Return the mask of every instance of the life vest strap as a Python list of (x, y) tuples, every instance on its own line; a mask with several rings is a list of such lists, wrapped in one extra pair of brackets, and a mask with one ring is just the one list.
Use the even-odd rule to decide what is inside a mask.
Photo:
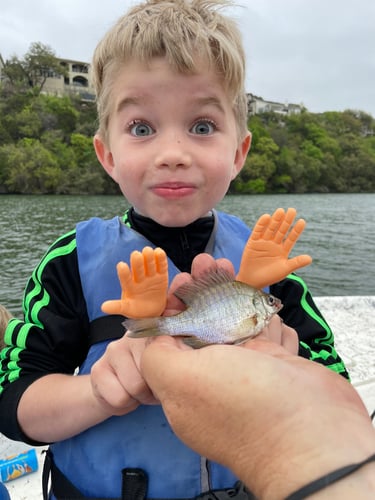
[[(95, 497), (85, 497), (66, 477), (58, 468), (54, 463), (52, 452), (47, 449), (44, 465), (42, 478), (43, 494), (43, 500), (49, 500), (48, 486), (49, 476), (51, 479), (51, 490), (54, 496), (59, 500), (153, 500), (147, 498), (148, 479), (146, 473), (142, 469), (136, 468), (126, 468), (122, 470), (122, 497), (114, 499)], [(193, 498), (175, 499), (176, 500), (257, 500), (252, 494), (241, 482), (238, 482), (231, 488), (216, 490), (211, 490)], [(174, 500), (172, 499), (156, 499), (159, 500)]]
[(89, 326), (89, 346), (91, 346), (98, 342), (109, 340), (116, 340), (122, 338), (125, 333), (126, 329), (122, 324), (124, 321), (124, 316), (118, 315), (107, 315), (98, 318), (92, 321)]

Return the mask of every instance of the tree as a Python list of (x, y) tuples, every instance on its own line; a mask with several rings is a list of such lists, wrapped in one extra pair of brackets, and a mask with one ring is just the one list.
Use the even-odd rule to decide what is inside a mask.
[(70, 135), (75, 131), (79, 113), (73, 106), (69, 97), (60, 97), (48, 95), (41, 95), (34, 99), (33, 108), (38, 114), (43, 126), (43, 130), (58, 130), (64, 133), (64, 139), (69, 140)]
[(90, 194), (101, 194), (106, 192), (104, 185), (105, 174), (97, 159), (94, 149), (91, 137), (87, 137), (81, 134), (75, 133), (71, 135), (70, 144), (76, 160), (76, 167), (71, 180), (72, 192)]
[[(279, 148), (272, 138), (264, 135), (259, 137), (254, 148), (251, 153), (247, 158), (244, 167), (239, 175), (238, 180), (246, 185), (242, 187), (241, 192), (254, 192), (258, 193), (267, 191), (267, 186), (269, 186), (269, 181), (276, 170), (276, 166), (275, 161), (279, 152)], [(238, 182), (234, 185), (238, 187), (239, 183)]]
[[(72, 194), (120, 194), (119, 186), (103, 171), (96, 157), (91, 139), (97, 127), (96, 104), (84, 102), (77, 97), (66, 96), (62, 97), (53, 96), (31, 89), (24, 68), (43, 68), (42, 59), (36, 60), (44, 48), (39, 44), (34, 44), (30, 57), (25, 57), (24, 67), (15, 57), (7, 61), (8, 80), (0, 82), (0, 188), (2, 192)], [(252, 146), (244, 167), (230, 187), (231, 193), (288, 193), (321, 192), (375, 192), (375, 120), (369, 115), (360, 111), (330, 112), (315, 114), (305, 112), (290, 116), (271, 112), (249, 117), (248, 128), (253, 134)], [(23, 79), (24, 88), (17, 85)], [(9, 89), (13, 81), (14, 90)]]
[(38, 140), (25, 138), (20, 140), (17, 144), (8, 144), (0, 147), (0, 159), (2, 167), (7, 175), (4, 183), (10, 192), (26, 194), (40, 194), (54, 193), (60, 181), (61, 174), (56, 161), (52, 154), (42, 146)]
[(12, 56), (10, 59), (5, 61), (1, 59), (2, 64), (3, 86), (5, 91), (13, 90), (14, 91), (21, 90), (25, 85), (25, 74), (20, 60), (16, 56)]
[(35, 94), (40, 94), (48, 77), (58, 75), (66, 75), (66, 69), (60, 63), (51, 47), (38, 42), (33, 42), (30, 46), (29, 51), (24, 55), (23, 59), (19, 59), (15, 56), (4, 62), (3, 72), (11, 88), (15, 91), (19, 90), (20, 88), (33, 90)]

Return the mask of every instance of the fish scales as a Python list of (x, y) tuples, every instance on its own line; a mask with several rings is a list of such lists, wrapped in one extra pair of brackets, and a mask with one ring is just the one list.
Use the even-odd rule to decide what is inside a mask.
[(175, 293), (187, 306), (186, 310), (174, 316), (130, 320), (126, 320), (124, 324), (128, 330), (127, 335), (131, 337), (140, 337), (161, 335), (182, 336), (188, 344), (198, 348), (204, 345), (223, 343), (240, 343), (250, 337), (257, 335), (269, 322), (272, 316), (280, 310), (282, 306), (280, 300), (272, 296), (238, 281), (234, 281), (232, 276), (223, 271), (216, 271), (210, 273), (204, 278), (179, 288)]

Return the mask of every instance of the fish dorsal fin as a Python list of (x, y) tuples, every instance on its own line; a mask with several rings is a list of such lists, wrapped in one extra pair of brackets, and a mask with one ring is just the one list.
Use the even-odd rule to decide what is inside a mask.
[(234, 276), (230, 273), (222, 269), (218, 269), (216, 270), (207, 272), (204, 276), (189, 283), (180, 286), (174, 293), (174, 295), (187, 305), (191, 305), (200, 296), (206, 291), (210, 289), (215, 286), (234, 281)]

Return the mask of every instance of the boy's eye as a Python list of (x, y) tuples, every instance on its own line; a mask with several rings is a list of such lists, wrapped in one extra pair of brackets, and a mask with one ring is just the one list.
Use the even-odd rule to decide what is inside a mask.
[(153, 128), (151, 126), (144, 122), (134, 122), (129, 125), (129, 128), (130, 134), (139, 137), (151, 135), (155, 132)]
[(195, 122), (190, 131), (195, 134), (200, 135), (208, 135), (214, 132), (216, 129), (215, 123), (210, 120), (201, 120), (199, 121)]

